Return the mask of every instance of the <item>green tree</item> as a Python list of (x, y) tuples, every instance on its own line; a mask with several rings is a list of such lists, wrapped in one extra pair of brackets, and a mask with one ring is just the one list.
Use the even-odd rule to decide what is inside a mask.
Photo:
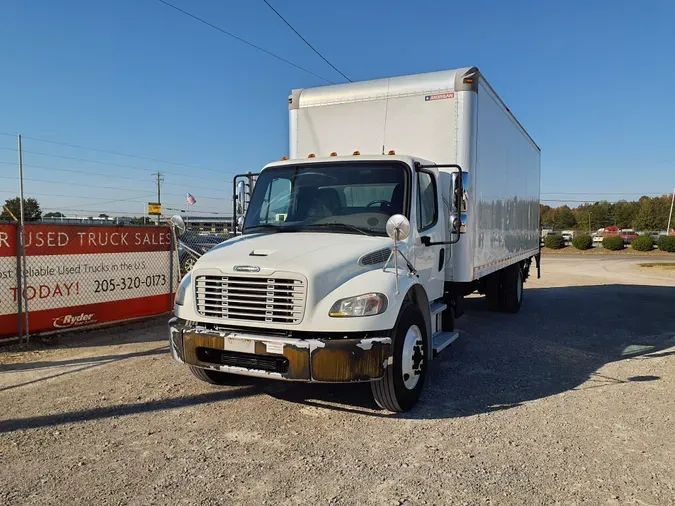
[(634, 221), (639, 209), (639, 204), (636, 202), (629, 202), (624, 200), (616, 203), (613, 210), (614, 218), (617, 227), (622, 228), (630, 228), (634, 227)]
[(634, 225), (637, 230), (646, 231), (653, 231), (664, 230), (667, 225), (669, 206), (667, 196), (652, 198), (642, 197), (639, 202), (639, 207), (634, 221)]
[(557, 213), (557, 209), (553, 208), (548, 208), (541, 217), (541, 226), (549, 226), (553, 227), (554, 226), (555, 218)]
[(102, 214), (104, 213), (100, 214), (99, 215), (98, 217), (102, 219), (106, 219), (110, 217), (106, 214)]
[[(38, 201), (33, 198), (28, 198), (23, 200), (24, 214), (24, 221), (36, 221), (41, 218), (42, 214)], [(20, 197), (6, 200), (5, 205), (19, 220), (20, 216)], [(9, 215), (3, 208), (3, 212), (0, 215), (0, 220), (12, 220), (10, 213)]]
[(568, 229), (573, 228), (576, 224), (576, 219), (570, 208), (566, 204), (557, 209), (554, 218), (554, 229)]
[(544, 219), (545, 215), (551, 208), (550, 206), (543, 204), (540, 203), (540, 222), (541, 226), (551, 226), (547, 224), (546, 224)]
[(49, 212), (44, 215), (44, 218), (62, 218), (66, 216), (62, 213), (58, 212)]

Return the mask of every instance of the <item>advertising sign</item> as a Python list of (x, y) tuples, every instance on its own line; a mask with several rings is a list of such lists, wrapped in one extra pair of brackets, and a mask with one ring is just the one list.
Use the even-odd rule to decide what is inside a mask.
[(129, 227), (28, 224), (25, 233), (27, 262), (26, 273), (27, 287), (17, 286), (16, 235), (15, 226), (0, 226), (0, 335), (15, 335), (17, 331), (17, 305), (19, 296), (25, 295), (29, 313), (29, 328), (31, 333), (114, 321), (162, 313), (170, 310), (170, 271), (171, 237), (168, 227)]

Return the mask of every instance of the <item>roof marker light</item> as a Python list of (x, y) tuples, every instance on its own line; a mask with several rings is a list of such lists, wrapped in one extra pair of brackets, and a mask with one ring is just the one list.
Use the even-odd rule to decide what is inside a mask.
[(331, 152), (330, 156), (333, 157), (333, 156), (337, 156), (337, 152)]
[(390, 150), (388, 153), (388, 155), (394, 155), (396, 154), (394, 150)]
[(357, 156), (355, 155), (360, 155), (360, 151), (355, 151), (354, 150), (353, 155)]
[(285, 161), (289, 159), (287, 156), (283, 156), (281, 159), (281, 161)]
[(316, 155), (314, 153), (310, 153), (308, 156), (308, 158), (315, 158)]

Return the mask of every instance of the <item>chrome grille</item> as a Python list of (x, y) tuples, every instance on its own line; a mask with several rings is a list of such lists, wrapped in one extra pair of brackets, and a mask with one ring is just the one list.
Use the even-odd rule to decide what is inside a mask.
[(305, 282), (297, 279), (236, 276), (197, 275), (195, 286), (195, 297), (198, 313), (204, 316), (232, 320), (241, 320), (278, 323), (297, 324), (302, 320), (304, 310), (306, 291)]

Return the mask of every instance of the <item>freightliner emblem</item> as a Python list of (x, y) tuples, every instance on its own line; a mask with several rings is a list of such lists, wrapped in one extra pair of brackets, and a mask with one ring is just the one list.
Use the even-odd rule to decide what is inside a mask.
[(247, 272), (251, 273), (256, 272), (260, 272), (260, 267), (258, 266), (243, 265), (239, 265), (234, 267), (234, 271), (239, 272)]

